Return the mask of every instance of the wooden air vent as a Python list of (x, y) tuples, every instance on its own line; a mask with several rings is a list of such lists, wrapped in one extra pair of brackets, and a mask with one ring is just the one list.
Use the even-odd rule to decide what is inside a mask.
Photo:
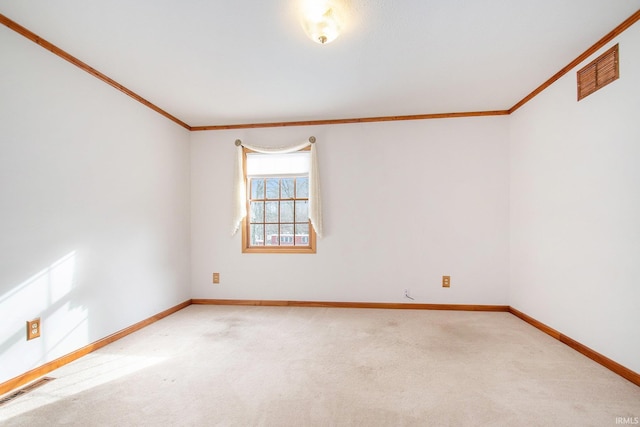
[(578, 92), (578, 101), (619, 78), (619, 61), (618, 44), (617, 44), (577, 72)]

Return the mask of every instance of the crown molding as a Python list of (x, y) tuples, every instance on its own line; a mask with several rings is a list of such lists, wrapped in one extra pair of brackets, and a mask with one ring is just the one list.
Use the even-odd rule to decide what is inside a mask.
[(225, 130), (234, 129), (262, 128), (279, 127), (302, 126), (334, 125), (339, 124), (364, 123), (378, 122), (399, 121), (452, 118), (507, 115), (509, 114), (508, 110), (495, 110), (493, 111), (459, 112), (410, 115), (388, 116), (337, 119), (298, 121), (278, 122), (256, 123), (221, 125), (199, 126), (195, 126), (191, 127), (191, 131)]
[(191, 131), (191, 127), (187, 124), (139, 95), (102, 73), (60, 48), (37, 35), (31, 31), (5, 16), (0, 13), (0, 23), (56, 55), (111, 86), (144, 105), (186, 129)]
[(630, 27), (640, 19), (640, 10), (638, 10), (614, 29), (603, 37), (593, 45), (538, 87), (530, 93), (508, 110), (509, 115), (514, 112), (551, 85), (578, 65)]

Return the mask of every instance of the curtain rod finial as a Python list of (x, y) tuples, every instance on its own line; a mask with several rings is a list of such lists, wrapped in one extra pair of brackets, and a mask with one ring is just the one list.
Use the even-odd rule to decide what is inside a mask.
[(235, 146), (241, 146), (242, 142), (240, 139), (236, 139), (235, 142)]
[(311, 136), (310, 138), (309, 136), (309, 142), (313, 144), (314, 143), (316, 142), (316, 138), (315, 136)]

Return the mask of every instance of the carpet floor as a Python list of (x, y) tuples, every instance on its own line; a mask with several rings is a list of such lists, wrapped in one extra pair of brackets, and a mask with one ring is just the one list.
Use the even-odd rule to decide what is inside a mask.
[(56, 379), (0, 407), (0, 423), (4, 426), (491, 426), (613, 426), (640, 418), (640, 388), (615, 374), (508, 313), (284, 307), (240, 307), (193, 305), (46, 375)]

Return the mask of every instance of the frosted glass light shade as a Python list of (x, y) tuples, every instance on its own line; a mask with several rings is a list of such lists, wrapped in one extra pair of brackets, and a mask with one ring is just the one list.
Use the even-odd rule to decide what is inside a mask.
[(333, 2), (325, 0), (307, 0), (303, 7), (302, 26), (307, 35), (314, 41), (321, 44), (329, 43), (337, 38), (340, 33), (342, 23), (338, 6)]

